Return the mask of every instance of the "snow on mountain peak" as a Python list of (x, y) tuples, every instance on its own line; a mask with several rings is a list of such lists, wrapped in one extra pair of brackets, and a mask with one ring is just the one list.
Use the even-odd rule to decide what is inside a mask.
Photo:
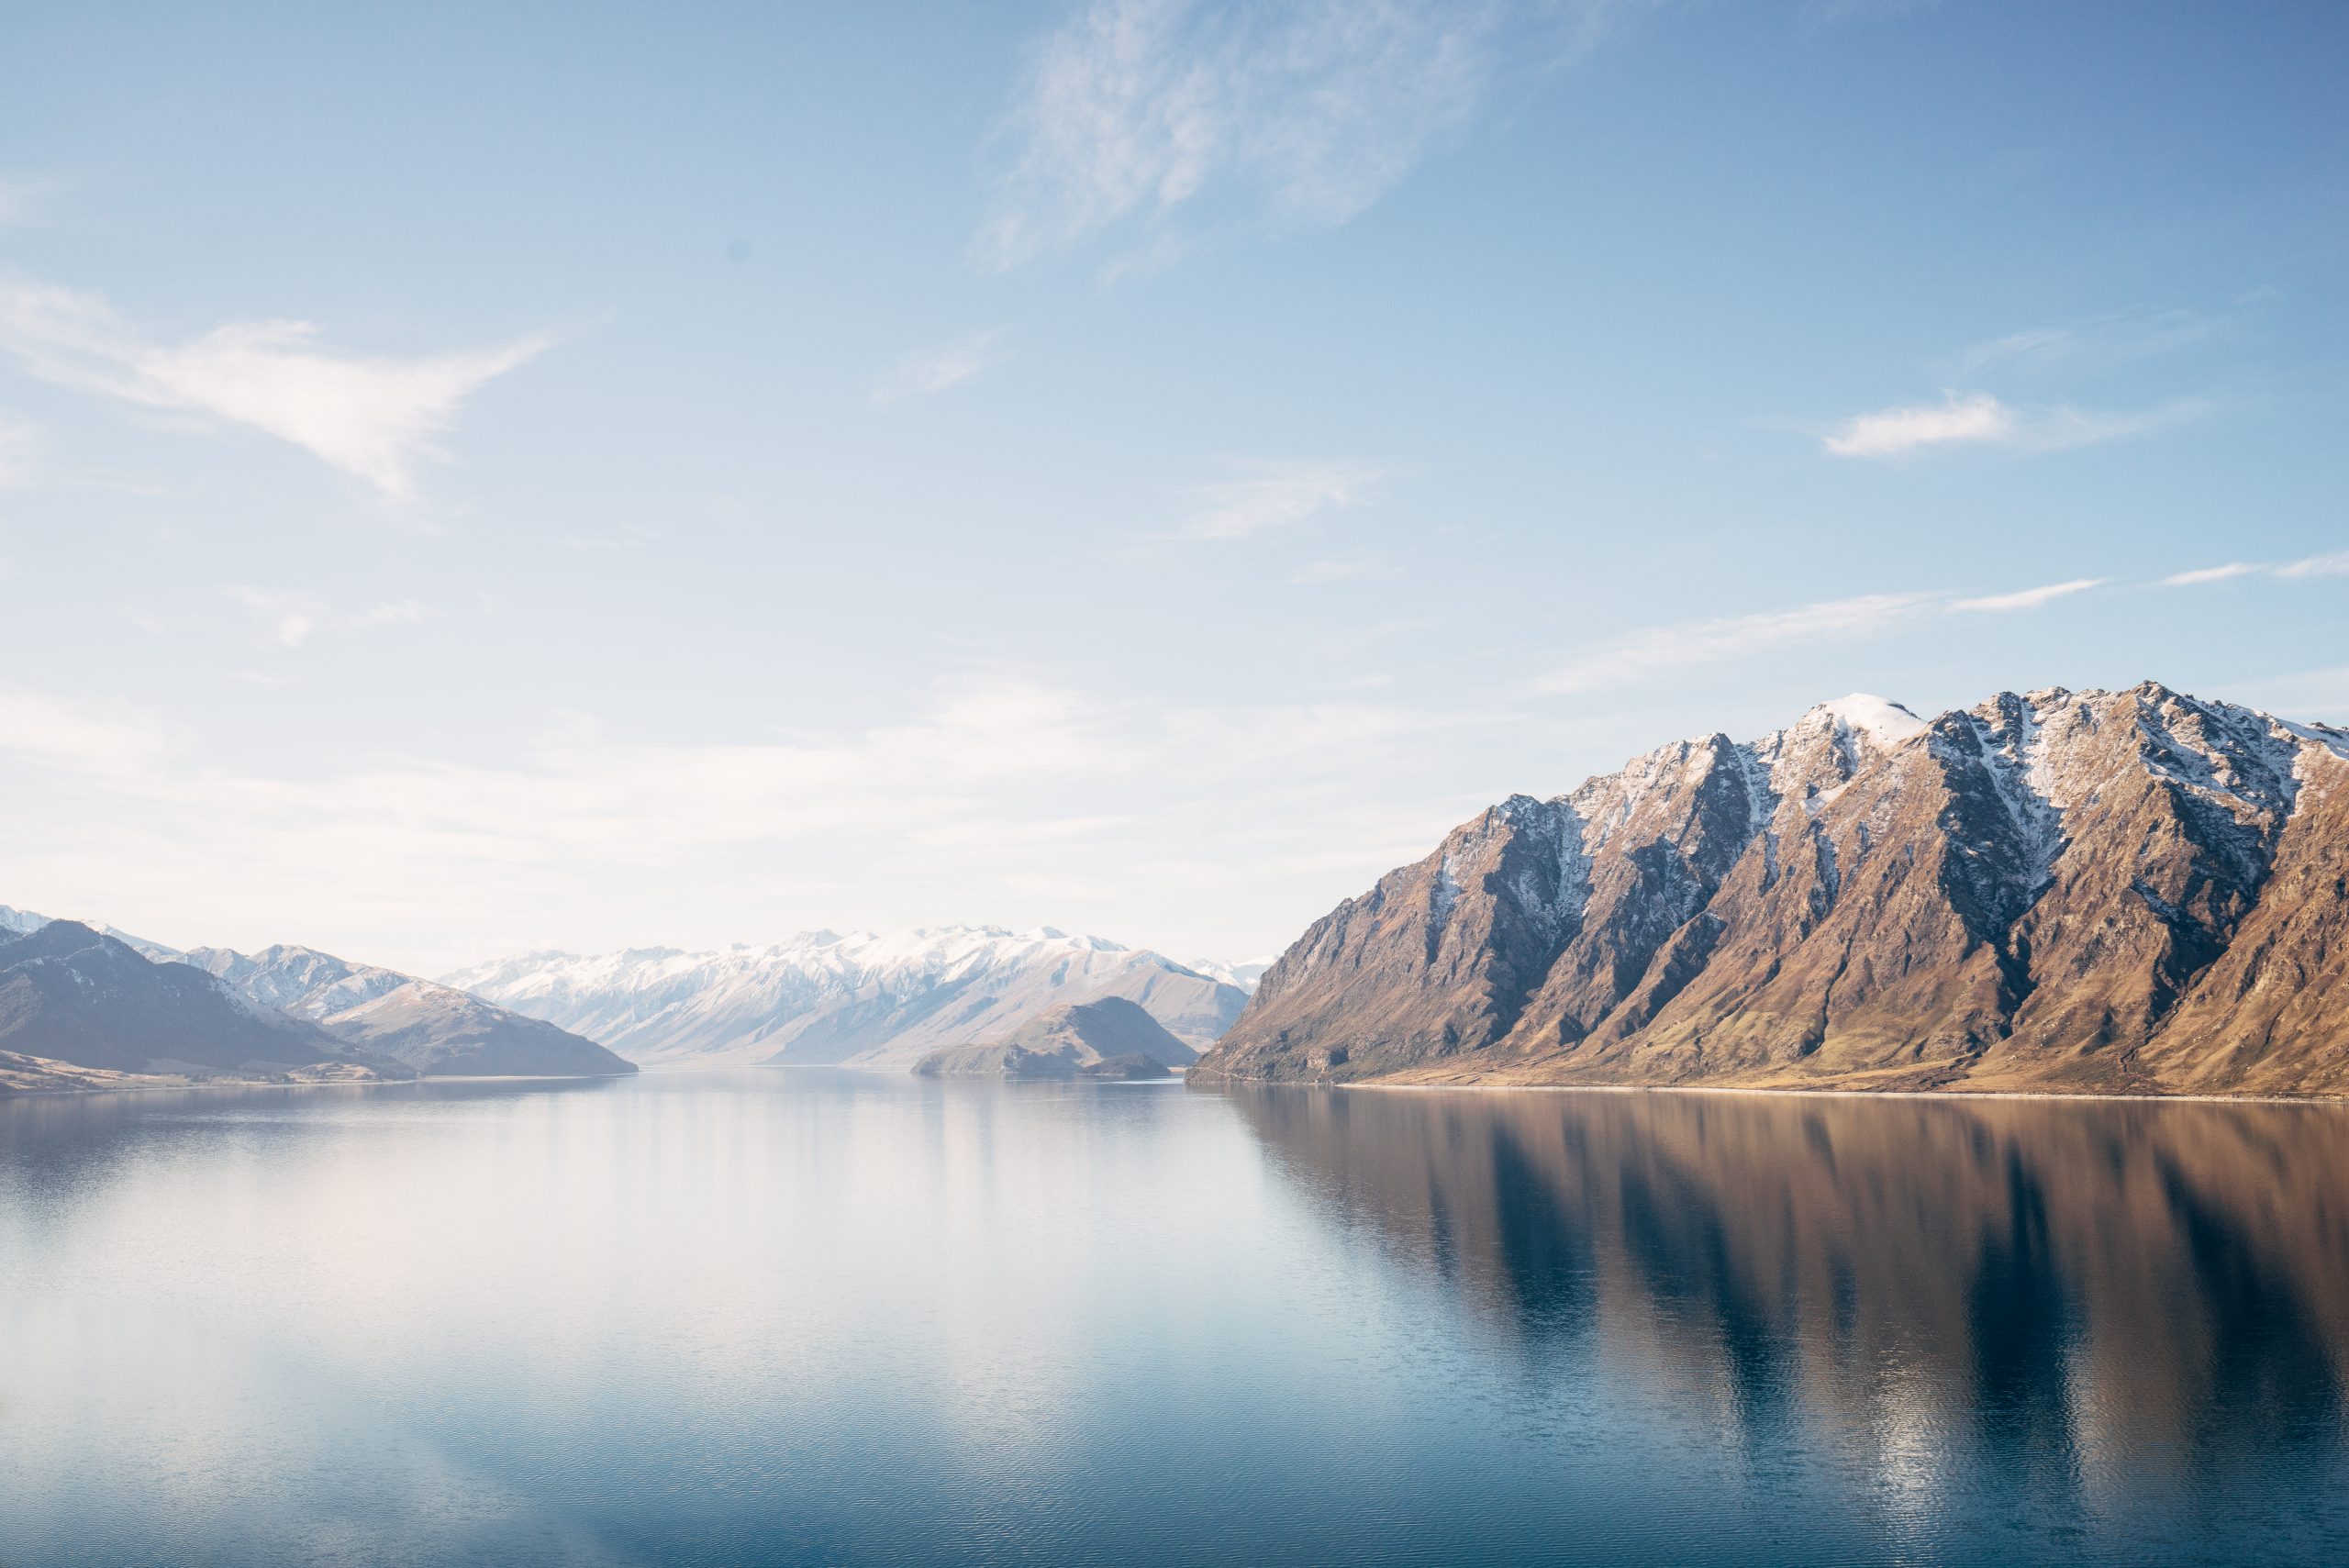
[(1928, 728), (1927, 722), (1900, 704), (1870, 694), (1856, 693), (1816, 706), (1807, 717), (1823, 714), (1842, 728), (1865, 733), (1884, 745), (1896, 744)]

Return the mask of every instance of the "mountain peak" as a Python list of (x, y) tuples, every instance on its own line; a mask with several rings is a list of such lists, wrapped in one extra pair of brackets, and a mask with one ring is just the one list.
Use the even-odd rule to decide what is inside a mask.
[(1895, 744), (1929, 728), (1926, 721), (1901, 704), (1871, 694), (1854, 693), (1841, 698), (1817, 705), (1805, 715), (1806, 718), (1823, 715), (1842, 728), (1864, 733), (1885, 744)]

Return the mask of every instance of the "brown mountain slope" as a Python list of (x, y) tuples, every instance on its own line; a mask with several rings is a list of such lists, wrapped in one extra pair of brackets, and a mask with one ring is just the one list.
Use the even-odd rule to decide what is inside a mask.
[(2349, 1033), (2329, 1025), (2321, 995), (2342, 969), (2349, 811), (2338, 791), (2349, 735), (2186, 697), (2151, 683), (2124, 693), (2012, 693), (1928, 723), (1872, 698), (1822, 706), (1786, 730), (1742, 746), (1720, 737), (1661, 749), (1550, 803), (1515, 796), (1315, 926), (1266, 975), (1256, 998), (1194, 1077), (2007, 1088), (2093, 1091), (2326, 1092), (2349, 1082)]

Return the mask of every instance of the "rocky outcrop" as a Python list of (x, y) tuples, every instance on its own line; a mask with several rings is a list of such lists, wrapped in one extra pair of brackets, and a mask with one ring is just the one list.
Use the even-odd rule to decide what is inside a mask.
[(1265, 974), (1251, 1005), (1194, 1078), (2013, 1088), (2083, 1091), (2322, 1093), (2349, 1083), (2349, 1032), (2328, 1017), (2349, 951), (2349, 734), (2188, 697), (2151, 683), (2126, 692), (2008, 694), (1929, 722), (1879, 699), (1847, 698), (1750, 744), (1718, 737), (1664, 747), (1553, 801), (1513, 796), (1318, 923)]
[(280, 945), (249, 955), (224, 949), (195, 949), (178, 961), (215, 976), (256, 1007), (307, 1020), (345, 1043), (434, 1076), (602, 1076), (634, 1073), (635, 1065), (588, 1040), (545, 1022), (518, 1015), (445, 985), (296, 946)]
[(58, 919), (0, 940), (0, 1051), (41, 1063), (39, 1071), (54, 1075), (60, 1066), (108, 1073), (190, 1078), (413, 1077), (413, 1071), (383, 1054), (341, 1040), (312, 1023), (249, 1004), (211, 975), (183, 964), (155, 964), (122, 941), (75, 922)]
[(1080, 1077), (1129, 1080), (1167, 1076), (1172, 1069), (1189, 1066), (1198, 1054), (1134, 1002), (1110, 996), (1091, 1002), (1063, 1005), (1031, 1018), (1008, 1037), (989, 1041), (941, 1049), (925, 1055), (911, 1070), (922, 1075), (1063, 1079)]

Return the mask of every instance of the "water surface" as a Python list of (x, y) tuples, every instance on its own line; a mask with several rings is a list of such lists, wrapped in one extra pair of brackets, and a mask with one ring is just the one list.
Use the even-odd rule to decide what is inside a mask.
[(2319, 1562), (2349, 1558), (2349, 1113), (2339, 1107), (1539, 1093), (1401, 1093), (946, 1082), (796, 1070), (591, 1082), (151, 1093), (0, 1100), (0, 1563), (1463, 1562)]

